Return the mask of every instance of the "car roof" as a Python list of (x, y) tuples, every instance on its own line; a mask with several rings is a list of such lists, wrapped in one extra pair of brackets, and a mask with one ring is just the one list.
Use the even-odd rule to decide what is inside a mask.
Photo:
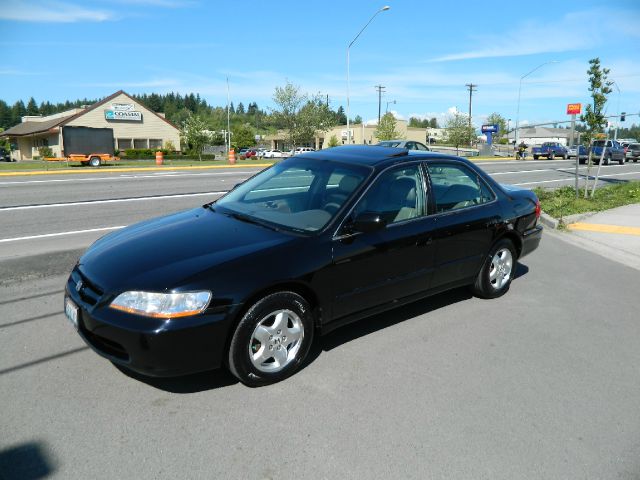
[(410, 156), (408, 149), (373, 145), (345, 145), (312, 152), (305, 154), (305, 158), (322, 160), (335, 161), (365, 165), (373, 167), (385, 166), (406, 161), (435, 159), (454, 160), (469, 162), (465, 159), (461, 159), (460, 157), (427, 151), (418, 153), (412, 152)]

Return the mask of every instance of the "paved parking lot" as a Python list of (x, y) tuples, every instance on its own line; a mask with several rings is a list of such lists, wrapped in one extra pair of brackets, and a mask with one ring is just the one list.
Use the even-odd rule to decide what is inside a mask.
[(639, 272), (573, 246), (548, 233), (539, 250), (525, 259), (510, 292), (499, 300), (485, 301), (469, 297), (466, 290), (459, 290), (383, 314), (337, 331), (319, 341), (307, 367), (285, 382), (256, 390), (244, 387), (223, 371), (179, 379), (151, 380), (128, 375), (87, 349), (61, 313), (63, 276), (54, 262), (42, 278), (8, 283), (0, 289), (0, 468), (2, 480), (48, 477), (70, 479), (103, 478), (454, 478), (482, 479), (637, 478), (640, 471), (639, 349), (640, 337), (637, 295)]

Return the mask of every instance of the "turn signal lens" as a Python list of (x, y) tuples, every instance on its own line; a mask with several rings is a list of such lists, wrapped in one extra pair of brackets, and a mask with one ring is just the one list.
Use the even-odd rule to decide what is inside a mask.
[(541, 207), (539, 199), (537, 199), (536, 201), (535, 214), (537, 220), (540, 216), (541, 212)]
[(110, 308), (140, 315), (156, 318), (172, 318), (181, 317), (199, 314), (204, 311), (207, 307), (211, 298), (211, 291), (202, 291), (179, 293), (162, 293), (138, 291), (128, 291), (121, 294), (110, 304)]

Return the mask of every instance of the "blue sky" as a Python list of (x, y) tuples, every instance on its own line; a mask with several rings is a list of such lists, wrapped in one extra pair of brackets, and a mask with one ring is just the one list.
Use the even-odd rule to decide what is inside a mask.
[[(377, 15), (350, 50), (351, 116), (360, 115), (366, 120), (377, 119), (378, 101), (374, 85), (386, 86), (381, 110), (388, 108), (400, 118), (437, 116), (442, 122), (453, 109), (468, 111), (467, 83), (478, 84), (473, 100), (474, 123), (479, 126), (490, 112), (498, 112), (515, 123), (520, 78), (541, 64), (552, 61), (522, 80), (520, 120), (523, 124), (567, 119), (566, 103), (590, 101), (587, 80), (588, 59), (598, 56), (619, 88), (610, 97), (607, 113), (640, 111), (640, 0), (503, 2), (400, 0), (299, 1), (113, 0), (0, 0), (0, 98), (10, 103), (33, 96), (38, 102), (103, 97), (121, 89), (129, 93), (199, 92), (211, 105), (226, 105), (226, 77), (233, 103), (257, 101), (261, 108), (271, 107), (274, 88), (290, 81), (304, 92), (328, 94), (333, 107), (346, 104), (346, 47), (375, 12), (385, 4), (392, 8)], [(637, 116), (626, 121), (640, 123)]]

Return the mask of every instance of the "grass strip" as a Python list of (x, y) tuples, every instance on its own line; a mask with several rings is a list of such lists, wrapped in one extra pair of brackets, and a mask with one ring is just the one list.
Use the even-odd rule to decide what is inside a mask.
[(534, 191), (540, 200), (542, 210), (551, 216), (560, 220), (567, 216), (581, 213), (602, 211), (630, 204), (640, 203), (640, 180), (605, 186), (597, 189), (593, 198), (583, 199), (583, 189), (580, 190), (579, 198), (576, 198), (574, 187), (566, 186), (553, 190), (547, 190), (535, 187)]

